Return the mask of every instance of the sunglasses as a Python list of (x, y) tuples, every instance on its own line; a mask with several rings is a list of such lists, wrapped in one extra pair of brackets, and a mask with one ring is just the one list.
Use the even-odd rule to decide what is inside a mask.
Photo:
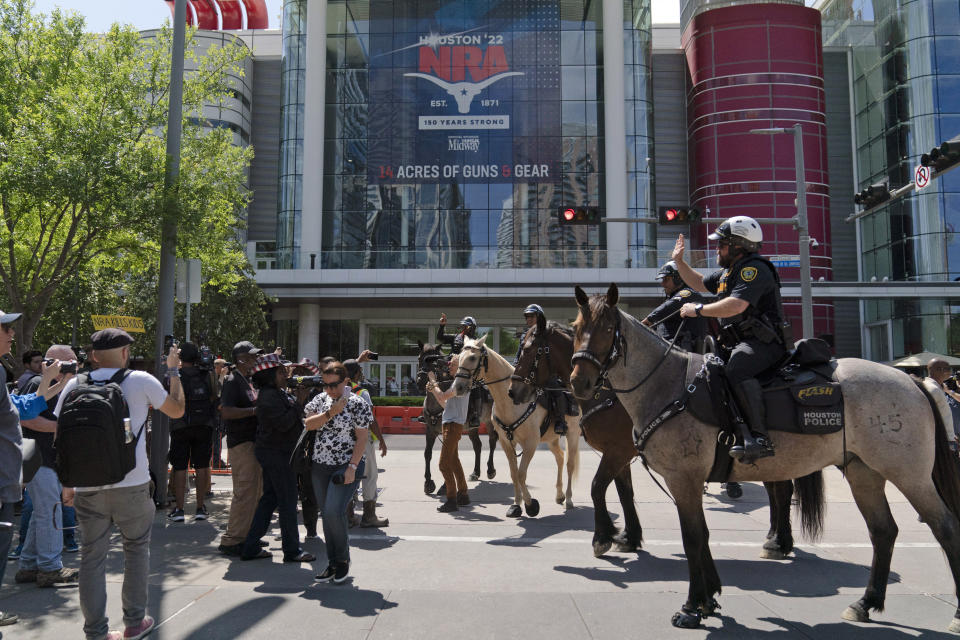
[(323, 382), (322, 387), (330, 389), (333, 389), (337, 387), (344, 382), (344, 380), (340, 380), (334, 383), (324, 383)]

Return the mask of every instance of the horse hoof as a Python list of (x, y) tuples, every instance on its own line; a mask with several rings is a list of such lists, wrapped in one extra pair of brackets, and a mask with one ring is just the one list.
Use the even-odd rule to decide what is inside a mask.
[(436, 487), (435, 482), (431, 480), (426, 480), (424, 484), (424, 493), (429, 495), (435, 491)]
[(778, 548), (772, 548), (774, 549), (764, 547), (762, 550), (760, 555), (761, 559), (780, 560), (784, 560), (788, 558), (788, 553), (784, 553), (783, 551)]
[(573, 509), (575, 505), (574, 504), (571, 499), (571, 501), (565, 501), (564, 505), (565, 509), (565, 510), (569, 510)]
[(632, 553), (636, 552), (639, 547), (639, 545), (622, 540), (614, 540), (614, 551), (622, 553)]
[(532, 499), (529, 504), (525, 505), (525, 509), (527, 516), (531, 517), (535, 517), (539, 514), (540, 510), (540, 504), (536, 499)]
[(593, 543), (593, 553), (596, 558), (602, 557), (612, 546), (612, 542), (608, 540), (604, 541), (596, 542)]
[[(858, 622), (870, 622), (869, 612), (858, 603), (854, 603), (853, 605), (848, 606), (842, 615), (842, 618), (849, 621)], [(955, 618), (953, 622), (958, 622)]]
[(445, 483), (440, 485), (439, 489), (437, 489), (436, 494), (437, 495), (446, 495), (446, 488)]
[(675, 613), (670, 621), (674, 627), (690, 629), (699, 628), (701, 619), (699, 612), (692, 613), (682, 610)]
[(487, 470), (487, 478), (491, 480), (495, 478), (496, 474), (496, 470), (491, 468)]
[(726, 492), (728, 497), (732, 499), (739, 499), (743, 494), (743, 489), (739, 483), (734, 484), (729, 482), (726, 486)]
[(558, 505), (562, 505), (565, 501), (565, 497), (561, 495), (557, 496), (555, 500)]
[(475, 472), (469, 476), (469, 480), (472, 481), (477, 481), (481, 478), (480, 477), (479, 473)]
[(517, 518), (521, 517), (522, 513), (520, 505), (515, 504), (511, 505), (506, 514), (506, 517)]
[(948, 627), (948, 632), (956, 634), (960, 634), (960, 618), (954, 618)]

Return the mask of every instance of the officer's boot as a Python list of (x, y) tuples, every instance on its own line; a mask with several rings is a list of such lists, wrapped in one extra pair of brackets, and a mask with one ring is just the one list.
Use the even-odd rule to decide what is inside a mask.
[(367, 528), (374, 528), (385, 527), (389, 525), (389, 519), (378, 519), (376, 512), (376, 499), (372, 500), (365, 500), (363, 503), (363, 514), (360, 523), (360, 527)]
[(479, 388), (475, 388), (470, 391), (468, 403), (468, 423), (469, 429), (475, 429), (479, 428), (480, 422), (481, 405), (482, 401), (481, 396), (481, 391)]
[(562, 436), (566, 434), (567, 430), (567, 424), (565, 418), (566, 410), (561, 392), (550, 391), (549, 403), (551, 408), (551, 412), (554, 420), (554, 429), (555, 433)]
[(762, 388), (756, 379), (748, 379), (734, 386), (733, 391), (738, 405), (747, 427), (744, 431), (744, 439), (743, 444), (735, 444), (729, 451), (730, 455), (744, 463), (750, 464), (756, 459), (774, 455), (774, 450), (767, 433), (765, 422), (765, 408), (763, 400)]

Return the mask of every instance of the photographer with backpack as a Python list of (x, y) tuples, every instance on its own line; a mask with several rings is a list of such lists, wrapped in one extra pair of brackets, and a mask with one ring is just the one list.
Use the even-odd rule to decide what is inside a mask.
[[(174, 419), (184, 415), (185, 401), (179, 377), (179, 350), (172, 346), (166, 360), (170, 381), (169, 395), (155, 377), (143, 371), (127, 371), (133, 339), (124, 330), (110, 328), (93, 333), (91, 357), (100, 367), (90, 373), (77, 376), (64, 388), (54, 413), (58, 416), (56, 466), (63, 485), (76, 487), (75, 506), (82, 539), (79, 585), (79, 597), (86, 637), (91, 640), (139, 640), (154, 628), (154, 619), (146, 614), (150, 540), (155, 508), (149, 488), (149, 469), (144, 432), (150, 407)], [(123, 537), (124, 564), (123, 603), (125, 631), (110, 631), (106, 608), (106, 560), (114, 524)]]
[(194, 343), (186, 342), (181, 345), (180, 354), (182, 365), (180, 372), (186, 407), (183, 418), (170, 421), (170, 439), (169, 458), (173, 472), (172, 480), (176, 504), (168, 516), (171, 521), (184, 522), (184, 504), (187, 485), (187, 468), (191, 463), (196, 472), (196, 511), (194, 519), (198, 521), (207, 519), (205, 497), (210, 488), (211, 477), (210, 466), (212, 454), (215, 417), (218, 400), (218, 385), (212, 369), (206, 369), (196, 366), (200, 359), (200, 351)]

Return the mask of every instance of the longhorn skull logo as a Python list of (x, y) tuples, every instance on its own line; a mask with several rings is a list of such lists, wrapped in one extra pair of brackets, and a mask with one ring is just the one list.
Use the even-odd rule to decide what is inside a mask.
[(403, 76), (423, 78), (441, 87), (456, 100), (459, 113), (464, 114), (469, 113), (473, 99), (484, 89), (498, 81), (510, 76), (525, 75), (521, 72), (505, 72), (490, 77), (481, 82), (475, 83), (466, 82), (450, 83), (431, 75), (420, 73), (405, 73)]

